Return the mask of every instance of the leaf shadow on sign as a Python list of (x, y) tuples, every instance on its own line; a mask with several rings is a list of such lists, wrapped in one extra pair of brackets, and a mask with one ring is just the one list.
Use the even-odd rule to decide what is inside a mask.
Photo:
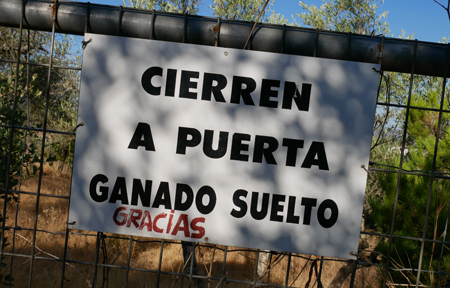
[[(375, 101), (374, 87), (369, 80), (367, 67), (355, 63), (267, 53), (133, 39), (101, 37), (102, 44), (88, 46), (96, 56), (89, 57), (91, 63), (83, 63), (83, 76), (80, 120), (87, 124), (79, 129), (75, 158), (71, 217), (85, 219), (93, 230), (100, 231), (112, 223), (110, 216), (123, 203), (93, 203), (87, 190), (93, 174), (106, 173), (111, 182), (105, 184), (111, 192), (116, 176), (127, 178), (127, 190), (131, 191), (131, 179), (154, 180), (151, 197), (153, 202), (159, 181), (169, 181), (172, 188), (176, 182), (190, 184), (196, 192), (202, 185), (209, 185), (216, 190), (218, 200), (215, 211), (205, 216), (210, 226), (215, 226), (213, 235), (207, 235), (211, 243), (331, 256), (348, 257), (351, 247), (357, 248), (364, 189), (365, 175), (360, 167), (368, 159)], [(148, 95), (143, 89), (141, 83), (142, 73), (151, 66), (173, 69), (199, 72), (197, 84), (190, 91), (197, 92), (197, 99), (181, 99), (177, 90), (173, 97)], [(269, 210), (264, 220), (254, 220), (249, 212), (239, 220), (229, 215), (236, 206), (232, 200), (234, 191), (239, 189), (249, 190), (246, 202), (250, 207), (250, 195), (254, 192), (285, 195), (281, 211), (274, 213), (283, 217), (283, 222), (270, 221), (271, 199), (268, 204)], [(194, 128), (204, 136), (205, 130), (214, 130), (214, 149), (220, 131), (228, 132), (227, 152), (224, 157), (217, 159), (206, 158), (201, 143), (195, 147), (187, 147), (185, 155), (175, 155), (177, 134), (179, 126)], [(300, 111), (294, 106), (290, 109), (280, 109), (285, 81), (312, 84), (311, 101), (308, 111)], [(200, 100), (204, 73), (224, 74), (228, 82), (222, 92), (226, 103)], [(251, 96), (255, 105), (229, 103), (233, 76), (252, 77), (257, 85)], [(150, 123), (158, 154), (142, 149), (131, 151), (127, 147), (138, 122)], [(279, 146), (272, 154), (278, 164), (268, 164), (264, 156), (261, 162), (254, 162), (254, 142), (257, 135), (274, 138)], [(300, 167), (313, 141), (324, 143), (329, 171), (323, 171), (315, 165), (309, 168)], [(317, 219), (318, 207), (326, 198), (335, 201), (339, 210), (339, 219), (331, 228), (322, 228)], [(259, 106), (262, 79), (280, 80), (280, 86), (271, 88), (277, 93), (278, 108), (263, 107)], [(249, 146), (240, 153), (248, 156), (248, 161), (230, 160), (232, 140), (236, 133), (250, 135)], [(304, 140), (303, 148), (297, 150), (295, 167), (287, 167), (287, 147), (282, 145), (284, 138)], [(303, 224), (305, 206), (301, 204), (302, 197), (316, 199), (317, 203), (312, 209), (310, 225)], [(297, 197), (293, 214), (300, 217), (299, 224), (286, 223), (289, 196)], [(162, 94), (165, 89), (164, 77), (155, 77), (153, 85), (161, 87)], [(191, 218), (199, 216), (198, 211), (193, 208), (183, 212)], [(262, 206), (261, 196), (258, 203), (258, 209)]]
[[(290, 121), (283, 122), (279, 129), (283, 131), (290, 130), (297, 131), (299, 136), (305, 134), (318, 141), (338, 142), (343, 148), (334, 150), (332, 145), (328, 155), (330, 162), (330, 174), (309, 173), (308, 182), (313, 185), (305, 185), (313, 191), (321, 190), (321, 186), (328, 186), (328, 192), (320, 191), (321, 197), (318, 201), (329, 198), (335, 199), (339, 193), (333, 194), (333, 186), (338, 187), (340, 191), (349, 194), (339, 207), (341, 213), (356, 209), (351, 203), (362, 205), (363, 186), (359, 187), (360, 191), (355, 195), (355, 187), (350, 183), (346, 183), (351, 177), (351, 173), (364, 173), (360, 167), (364, 162), (355, 163), (347, 158), (352, 155), (356, 155), (358, 159), (368, 154), (371, 125), (371, 106), (374, 107), (373, 94), (367, 98), (365, 94), (365, 88), (371, 86), (363, 81), (357, 82), (359, 75), (368, 74), (367, 70), (362, 70), (355, 64), (347, 75), (338, 62), (331, 62), (326, 66), (316, 67), (315, 74), (323, 76), (314, 80), (313, 88), (322, 89), (321, 93), (329, 97), (319, 97), (309, 113), (315, 113), (317, 117), (314, 123), (303, 121), (303, 118), (292, 117)], [(299, 242), (306, 242), (300, 246), (308, 247), (308, 252), (313, 251), (321, 255), (334, 255), (338, 254), (342, 257), (349, 257), (348, 242), (352, 242), (355, 250), (357, 246), (357, 240), (354, 236), (355, 231), (359, 231), (359, 222), (362, 210), (352, 214), (356, 221), (351, 222), (348, 216), (346, 223), (337, 222), (333, 229), (327, 230), (319, 227), (318, 231), (291, 225), (292, 230), (288, 231), (282, 230), (275, 233), (280, 236), (274, 239), (270, 247), (277, 247), (281, 250), (299, 252)], [(252, 177), (269, 178), (275, 182), (277, 192), (286, 192), (282, 190), (283, 177), (275, 174), (269, 169), (260, 174), (253, 174)], [(252, 230), (249, 225), (242, 225), (241, 230), (244, 238), (251, 239), (261, 237), (268, 238), (264, 235), (275, 231), (267, 231), (258, 234), (258, 228)], [(279, 78), (292, 63), (280, 63), (276, 66), (285, 68), (279, 69), (271, 68), (268, 78)], [(299, 79), (306, 79), (311, 78), (301, 66), (297, 70)], [(306, 187), (291, 187), (291, 191), (296, 195), (301, 196)], [(313, 108), (320, 108), (321, 111), (313, 111)], [(305, 171), (298, 169), (299, 174)], [(327, 81), (330, 77), (333, 81)], [(283, 212), (286, 213), (286, 205)], [(297, 228), (299, 233), (294, 232)]]

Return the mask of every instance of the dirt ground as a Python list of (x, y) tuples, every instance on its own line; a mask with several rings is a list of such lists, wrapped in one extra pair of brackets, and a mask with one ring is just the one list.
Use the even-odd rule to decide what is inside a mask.
[[(135, 237), (130, 249), (129, 236), (108, 234), (97, 241), (97, 232), (71, 230), (67, 239), (67, 248), (65, 252), (66, 226), (69, 204), (70, 176), (59, 169), (45, 167), (39, 198), (34, 194), (38, 192), (38, 177), (24, 181), (19, 190), (32, 193), (21, 193), (16, 201), (8, 205), (6, 225), (17, 229), (10, 229), (6, 232), (7, 242), (5, 261), (8, 267), (2, 267), (2, 275), (12, 274), (14, 287), (27, 287), (32, 276), (32, 287), (60, 287), (61, 283), (66, 287), (93, 287), (94, 277), (98, 287), (125, 287), (126, 280), (129, 287), (156, 287), (158, 280), (160, 287), (188, 287), (189, 278), (171, 274), (183, 272), (183, 259), (182, 248), (179, 242), (163, 242), (159, 239)], [(233, 281), (254, 282), (256, 251), (229, 246), (226, 254), (224, 246), (214, 245), (198, 245), (196, 251), (198, 275), (216, 277), (202, 280), (203, 287), (251, 287), (251, 284), (237, 283)], [(322, 287), (328, 287), (339, 270), (346, 262), (325, 259), (322, 264), (319, 257), (306, 255), (292, 255), (290, 259), (289, 275), (287, 276), (289, 258), (287, 254), (272, 253), (268, 255), (268, 265), (263, 276), (257, 278), (258, 283), (285, 285), (287, 279), (289, 287), (320, 287), (317, 281), (320, 272)], [(378, 268), (374, 266), (357, 268), (354, 286), (364, 288), (379, 287), (380, 274)], [(369, 237), (367, 251), (373, 250), (378, 240)], [(342, 287), (350, 287), (351, 276), (350, 274)], [(35, 260), (31, 261), (30, 255), (34, 252)], [(36, 248), (32, 251), (33, 238)], [(63, 265), (64, 256), (68, 263)], [(127, 262), (130, 268), (127, 276)], [(32, 233), (36, 224), (36, 234)], [(96, 261), (102, 265), (95, 267)], [(159, 274), (160, 257), (162, 261)], [(370, 252), (363, 252), (367, 257)], [(163, 255), (159, 255), (162, 247)]]

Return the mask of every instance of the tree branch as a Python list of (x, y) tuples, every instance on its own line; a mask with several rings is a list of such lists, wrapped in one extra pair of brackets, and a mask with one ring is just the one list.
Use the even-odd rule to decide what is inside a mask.
[(446, 10), (448, 18), (449, 18), (449, 22), (450, 20), (450, 0), (448, 0), (448, 2), (447, 7), (446, 7), (442, 4), (436, 0), (433, 0), (434, 2), (440, 6), (445, 10)]
[[(265, 10), (265, 9), (268, 4), (270, 0), (267, 0), (257, 18), (254, 24), (248, 37), (243, 49), (245, 50), (253, 34), (253, 32), (260, 18), (263, 14)], [(449, 1), (450, 3), (450, 0)]]

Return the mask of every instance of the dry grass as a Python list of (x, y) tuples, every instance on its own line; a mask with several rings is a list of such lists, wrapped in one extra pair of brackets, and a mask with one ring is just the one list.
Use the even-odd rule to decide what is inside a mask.
[[(21, 194), (17, 201), (8, 207), (7, 217), (7, 226), (21, 227), (7, 232), (8, 241), (7, 252), (12, 252), (15, 257), (7, 256), (8, 268), (2, 270), (2, 274), (12, 271), (14, 287), (28, 287), (30, 274), (33, 234), (36, 206), (38, 206), (35, 256), (32, 275), (32, 287), (59, 287), (61, 283), (65, 242), (66, 225), (69, 203), (69, 199), (44, 196), (39, 197), (38, 205), (36, 195)], [(68, 262), (65, 266), (64, 287), (91, 287), (97, 272), (96, 287), (124, 287), (126, 282), (129, 245), (129, 236), (107, 234), (98, 243), (98, 262), (109, 266), (99, 266), (95, 272), (95, 261), (97, 238), (96, 232), (80, 231), (72, 231), (67, 240), (66, 258)], [(183, 257), (180, 243), (162, 243), (157, 239), (133, 237), (134, 241), (131, 248), (130, 269), (128, 276), (128, 287), (155, 287), (158, 274), (161, 245), (163, 245), (163, 252), (161, 264), (160, 287), (188, 287), (189, 278), (165, 273), (179, 273), (183, 271)], [(208, 245), (199, 245), (195, 251), (199, 274), (219, 279), (225, 276), (228, 281), (223, 283), (225, 287), (251, 287), (252, 285), (233, 282), (235, 280), (252, 282), (254, 279), (256, 252), (252, 250), (245, 250), (229, 247), (226, 256), (224, 246)], [(320, 265), (315, 256), (291, 257), (288, 283), (294, 287), (318, 287), (316, 280)], [(50, 167), (45, 167), (40, 190), (41, 195), (69, 196), (70, 186), (70, 176)], [(270, 264), (262, 278), (258, 282), (281, 285), (285, 283), (289, 256), (281, 254), (272, 254), (269, 258)], [(365, 267), (357, 270), (354, 287), (378, 287), (378, 277), (377, 267)], [(322, 268), (322, 286), (327, 288), (343, 263), (335, 261), (324, 261)], [(38, 189), (38, 177), (22, 182), (21, 191), (37, 193)], [(204, 287), (217, 287), (219, 280), (203, 280)], [(351, 287), (349, 276), (342, 287)], [(372, 249), (376, 241), (369, 241)], [(138, 270), (140, 269), (153, 270), (152, 272)]]

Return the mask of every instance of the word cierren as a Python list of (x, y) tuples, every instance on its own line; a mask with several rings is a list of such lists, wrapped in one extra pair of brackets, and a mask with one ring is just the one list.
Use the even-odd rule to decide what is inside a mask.
[[(155, 66), (147, 69), (143, 74), (141, 80), (141, 84), (143, 88), (148, 94), (156, 96), (161, 95), (162, 87), (153, 85), (151, 80), (155, 77), (165, 77), (165, 88), (164, 95), (170, 97), (174, 97), (177, 86), (179, 93), (179, 98), (193, 99), (197, 99), (199, 92), (196, 91), (200, 77), (200, 73), (196, 71), (192, 71), (182, 70), (179, 83), (177, 83), (177, 76), (178, 70), (174, 69), (168, 69), (164, 74), (164, 69), (160, 67)], [(298, 85), (294, 82), (284, 81), (283, 95), (281, 109), (292, 109), (292, 103), (293, 101), (299, 111), (308, 111), (309, 109), (311, 91), (312, 85), (308, 83), (303, 83), (301, 87), (301, 94), (298, 90)], [(246, 105), (255, 106), (255, 102), (251, 94), (256, 90), (257, 83), (252, 77), (233, 76), (231, 86), (231, 91), (230, 95), (226, 95), (229, 103), (238, 104), (242, 102)], [(201, 90), (201, 100), (210, 101), (213, 95), (215, 101), (226, 103), (227, 101), (222, 91), (227, 85), (229, 81), (227, 77), (221, 74), (207, 73), (203, 73), (203, 84)], [(259, 100), (259, 106), (263, 107), (278, 108), (278, 91), (273, 89), (281, 87), (281, 80), (266, 79), (262, 79)]]

